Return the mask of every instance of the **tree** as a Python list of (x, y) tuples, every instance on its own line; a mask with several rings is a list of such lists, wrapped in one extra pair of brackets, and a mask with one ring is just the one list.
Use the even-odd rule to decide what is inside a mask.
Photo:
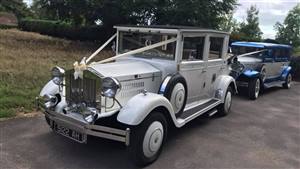
[(80, 25), (94, 25), (96, 20), (101, 20), (104, 25), (110, 27), (116, 24), (142, 24), (181, 25), (198, 26), (212, 28), (218, 28), (219, 22), (223, 20), (223, 16), (230, 13), (235, 8), (237, 0), (209, 0), (211, 1), (203, 0), (124, 0), (66, 0), (62, 1), (54, 0), (34, 0), (32, 9), (40, 18), (75, 22)]
[(28, 16), (32, 15), (31, 14), (30, 10), (27, 7), (25, 3), (21, 0), (0, 0), (0, 11), (9, 12), (15, 14), (18, 19)]
[(240, 25), (240, 28), (239, 33), (244, 37), (247, 39), (252, 40), (261, 40), (262, 37), (261, 37), (263, 33), (261, 31), (259, 27), (259, 16), (258, 18), (259, 10), (255, 7), (257, 6), (251, 6), (250, 9), (247, 10), (247, 15), (246, 22), (242, 22)]
[(162, 24), (179, 25), (198, 26), (208, 28), (218, 28), (219, 23), (222, 21), (224, 16), (232, 11), (237, 5), (236, 0), (222, 0), (224, 1), (216, 0), (209, 0), (211, 1), (203, 0), (158, 0), (157, 8), (154, 15), (155, 17), (153, 24)]
[(274, 27), (277, 32), (276, 35), (276, 40), (277, 40), (282, 43), (288, 44), (292, 44), (295, 47), (300, 46), (300, 4), (298, 4), (291, 10), (290, 10), (282, 25), (280, 22), (277, 22)]
[(234, 17), (233, 19), (233, 12), (230, 13), (224, 16), (222, 20), (221, 21), (218, 26), (220, 31), (226, 31), (232, 33), (238, 33), (240, 28), (238, 27), (240, 26), (238, 22)]

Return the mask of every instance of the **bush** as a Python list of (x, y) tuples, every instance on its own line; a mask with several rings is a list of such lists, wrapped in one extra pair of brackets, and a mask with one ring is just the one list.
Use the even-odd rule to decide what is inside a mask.
[(17, 25), (1, 25), (0, 23), (0, 29), (8, 29), (17, 28)]
[(75, 27), (69, 23), (65, 22), (58, 21), (42, 20), (28, 19), (24, 19), (20, 21), (19, 22), (19, 29), (23, 30), (24, 31), (37, 32), (41, 34), (48, 35), (56, 37), (64, 38), (74, 40), (97, 40), (104, 41), (112, 34), (112, 30), (108, 30), (100, 26), (94, 25), (96, 26)]
[(291, 62), (290, 64), (292, 68), (292, 74), (294, 79), (296, 80), (300, 80), (300, 56), (294, 56), (291, 58)]

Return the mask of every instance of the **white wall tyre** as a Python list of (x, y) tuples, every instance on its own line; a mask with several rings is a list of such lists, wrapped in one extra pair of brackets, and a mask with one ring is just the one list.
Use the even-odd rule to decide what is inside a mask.
[(292, 88), (291, 87), (292, 77), (293, 76), (289, 73), (286, 78), (285, 81), (284, 85), (283, 83), (283, 88), (288, 89)]
[(249, 83), (248, 84), (248, 95), (249, 99), (254, 100), (256, 100), (258, 97), (260, 92), (261, 84), (261, 83), (259, 78), (253, 78), (255, 79), (250, 79)]
[(187, 88), (185, 79), (179, 74), (176, 74), (172, 76), (167, 85), (164, 93), (163, 94), (170, 102), (171, 103), (175, 113), (175, 116), (178, 117), (182, 114), (185, 107), (187, 96)]
[(130, 156), (134, 163), (138, 166), (144, 166), (149, 164), (153, 162), (158, 158), (160, 154), (167, 135), (167, 122), (163, 114), (159, 112), (151, 112), (143, 122), (139, 125), (132, 128), (130, 136), (130, 144), (128, 148), (129, 150)]
[(170, 102), (172, 105), (173, 109), (175, 113), (175, 116), (178, 116), (178, 112), (179, 114), (180, 112), (184, 106), (185, 102), (185, 98), (186, 94), (184, 85), (181, 83), (177, 83), (174, 87), (171, 94)]
[(266, 68), (263, 66), (260, 73), (260, 78), (262, 83), (264, 83), (266, 78)]
[(232, 97), (233, 91), (232, 93), (232, 88), (229, 86), (226, 93), (224, 101), (225, 102), (221, 104), (217, 107), (218, 111), (218, 115), (221, 116), (225, 116), (229, 114), (230, 112), (231, 107), (232, 103)]

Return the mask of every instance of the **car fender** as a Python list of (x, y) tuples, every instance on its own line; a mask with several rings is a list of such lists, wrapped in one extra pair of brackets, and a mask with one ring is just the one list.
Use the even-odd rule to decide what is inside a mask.
[(117, 117), (117, 120), (122, 123), (129, 125), (138, 125), (146, 118), (148, 114), (158, 107), (163, 107), (167, 109), (174, 123), (176, 120), (172, 106), (168, 99), (167, 99), (163, 96), (159, 94), (151, 93), (146, 93), (144, 94), (140, 93), (131, 98), (124, 107), (121, 108), (119, 113)]
[(281, 80), (285, 80), (287, 76), (291, 71), (292, 67), (291, 69), (291, 66), (284, 66), (283, 70), (281, 74)]
[(46, 94), (54, 95), (59, 93), (59, 86), (55, 84), (51, 79), (42, 89), (40, 93), (40, 95), (41, 97), (45, 95)]
[(224, 101), (227, 89), (231, 84), (233, 88), (233, 90), (236, 94), (237, 92), (237, 88), (236, 83), (233, 77), (231, 76), (226, 75), (222, 75), (220, 76), (216, 79), (215, 86), (215, 98), (217, 98), (221, 100), (223, 103)]
[(43, 97), (46, 93), (47, 94), (53, 95), (60, 94), (61, 98), (61, 101), (56, 105), (55, 110), (55, 111), (60, 113), (64, 111), (63, 110), (67, 105), (66, 100), (64, 94), (60, 92), (59, 87), (59, 86), (55, 84), (51, 79), (42, 89), (39, 95), (41, 96), (39, 97)]
[(248, 69), (249, 70), (245, 70), (243, 73), (243, 75), (249, 78), (255, 78), (260, 76), (260, 72), (254, 70)]

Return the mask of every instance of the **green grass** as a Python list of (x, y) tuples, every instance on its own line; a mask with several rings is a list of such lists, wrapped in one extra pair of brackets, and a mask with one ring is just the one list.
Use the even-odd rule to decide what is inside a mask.
[[(50, 71), (53, 66), (57, 65), (67, 69), (72, 67), (74, 61), (79, 61), (82, 57), (90, 55), (100, 44), (88, 42), (69, 41), (65, 40), (28, 32), (24, 32), (14, 29), (0, 30), (0, 118), (15, 116), (18, 112), (31, 112), (34, 108), (34, 102), (35, 98), (39, 93), (41, 89), (50, 79)], [(102, 52), (104, 53), (96, 57), (98, 60), (104, 58), (111, 56), (111, 53), (107, 52)]]

